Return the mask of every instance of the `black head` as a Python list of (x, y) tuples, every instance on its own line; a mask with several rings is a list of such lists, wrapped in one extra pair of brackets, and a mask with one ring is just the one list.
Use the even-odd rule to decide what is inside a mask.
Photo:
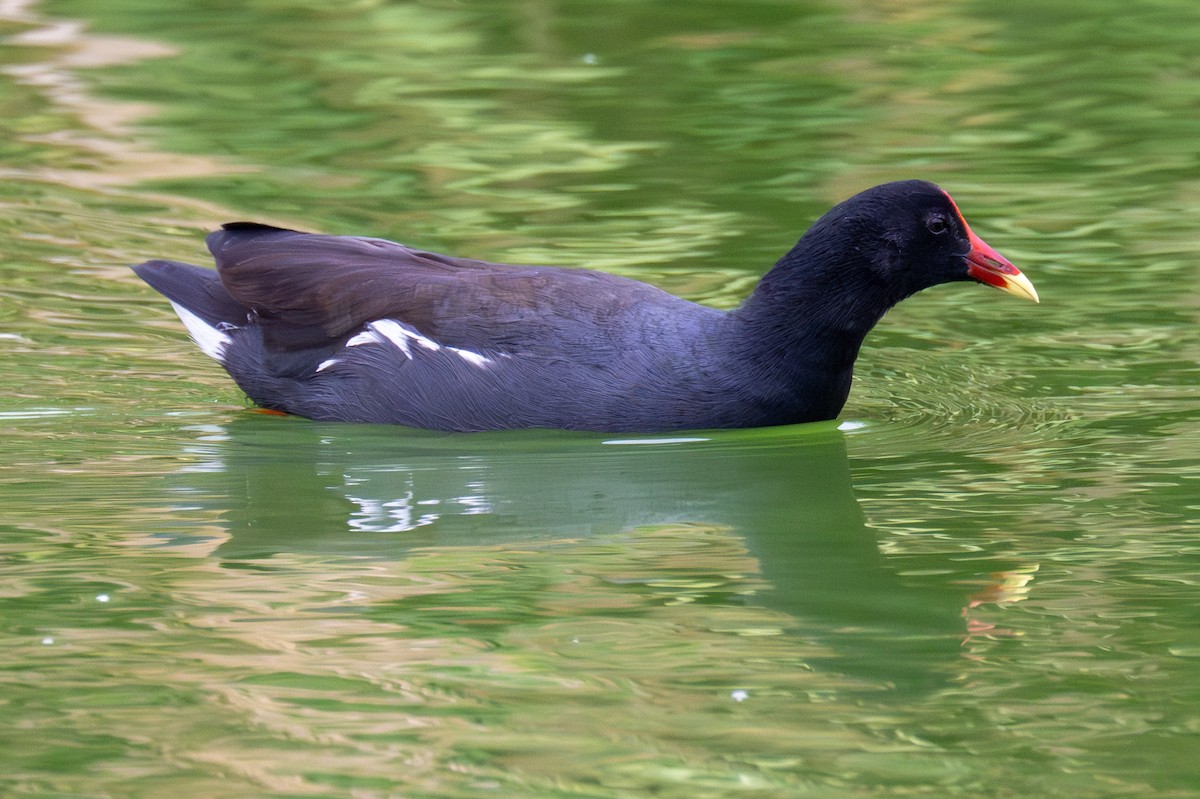
[(748, 299), (729, 317), (736, 336), (737, 369), (752, 369), (756, 383), (754, 392), (772, 401), (778, 417), (799, 420), (833, 418), (839, 412), (849, 392), (854, 363), (865, 336), (893, 305), (917, 292), (940, 283), (975, 280), (1037, 301), (1037, 295), (1027, 278), (973, 233), (952, 199), (938, 187), (925, 181), (903, 181), (876, 186), (844, 201), (822, 216), (762, 280)]
[(976, 280), (1037, 301), (1033, 287), (1015, 267), (980, 239), (971, 230), (952, 198), (939, 187), (926, 181), (912, 180), (883, 184), (857, 194), (832, 209), (816, 222), (796, 247), (811, 243), (838, 274), (837, 278), (867, 290), (869, 285), (891, 304), (931, 286), (954, 281)]

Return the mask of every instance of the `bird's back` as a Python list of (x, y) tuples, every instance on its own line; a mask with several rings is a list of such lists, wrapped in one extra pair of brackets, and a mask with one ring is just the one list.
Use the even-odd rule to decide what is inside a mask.
[(724, 313), (695, 304), (638, 281), (590, 270), (496, 264), (420, 251), (386, 240), (307, 234), (248, 223), (234, 223), (208, 237), (219, 273), (173, 262), (151, 262), (138, 268), (140, 275), (211, 328), (190, 331), (198, 343), (221, 339), (216, 356), (247, 394), (261, 405), (315, 418), (384, 422), (445, 429), (536, 427), (635, 429), (709, 426), (705, 385), (710, 343)]

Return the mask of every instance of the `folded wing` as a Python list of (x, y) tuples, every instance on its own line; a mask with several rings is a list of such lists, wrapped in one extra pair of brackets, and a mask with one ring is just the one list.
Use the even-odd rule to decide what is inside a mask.
[(352, 335), (369, 322), (395, 318), (443, 344), (455, 347), (558, 351), (564, 338), (618, 333), (605, 329), (633, 305), (681, 302), (678, 298), (642, 283), (590, 270), (506, 265), (429, 253), (381, 239), (310, 234), (250, 223), (233, 223), (206, 239), (217, 264), (221, 282), (235, 302), (256, 312), (268, 349), (297, 351)]

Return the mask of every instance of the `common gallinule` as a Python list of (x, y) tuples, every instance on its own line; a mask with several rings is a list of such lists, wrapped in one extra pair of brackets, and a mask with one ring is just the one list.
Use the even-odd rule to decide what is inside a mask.
[(699, 305), (633, 279), (582, 269), (496, 264), (426, 252), (381, 239), (310, 234), (253, 223), (231, 223), (206, 238), (218, 271), (157, 259), (134, 267), (138, 275), (170, 300), (196, 344), (224, 367), (258, 406), (316, 419), (384, 423), (457, 431), (538, 427), (609, 431), (654, 431), (775, 425), (832, 419), (848, 397), (854, 362), (866, 334), (894, 304), (923, 289), (946, 282), (973, 280), (1037, 301), (1035, 288), (1014, 266), (974, 234), (948, 194), (928, 181), (904, 181), (880, 185), (849, 198), (822, 216), (764, 277), (740, 308), (727, 312)]

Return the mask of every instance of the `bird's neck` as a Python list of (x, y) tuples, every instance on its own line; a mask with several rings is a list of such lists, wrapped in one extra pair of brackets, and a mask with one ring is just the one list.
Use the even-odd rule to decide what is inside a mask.
[(871, 280), (869, 271), (851, 260), (855, 253), (824, 251), (802, 239), (763, 279), (745, 303), (729, 315), (734, 356), (754, 375), (764, 396), (774, 396), (779, 403), (794, 403), (797, 415), (818, 418), (834, 418), (847, 398), (854, 364), (866, 335), (896, 301), (888, 295), (887, 288)]

